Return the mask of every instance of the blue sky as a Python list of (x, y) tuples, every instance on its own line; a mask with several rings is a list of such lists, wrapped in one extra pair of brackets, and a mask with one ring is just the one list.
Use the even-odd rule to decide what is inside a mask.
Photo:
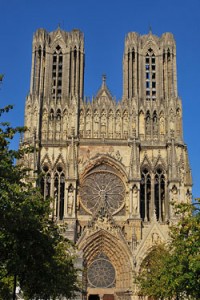
[[(169, 0), (165, 1), (161, 0), (75, 0), (0, 0), (0, 35), (1, 39), (0, 52), (0, 72), (5, 75), (4, 81), (0, 88), (0, 107), (6, 104), (15, 104), (15, 109), (6, 117), (15, 125), (23, 125), (25, 98), (29, 91), (31, 63), (32, 40), (33, 34), (38, 28), (44, 28), (48, 31), (54, 31), (58, 26), (67, 31), (77, 28), (84, 32), (85, 40), (85, 85), (84, 94), (91, 97), (95, 95), (101, 84), (101, 77), (104, 72), (107, 76), (107, 83), (112, 95), (119, 99), (122, 95), (122, 60), (125, 35), (132, 30), (142, 34), (148, 33), (150, 26), (153, 33), (159, 36), (165, 32), (173, 32), (177, 47), (178, 89), (183, 105), (184, 140), (188, 147), (189, 154), (193, 177), (193, 197), (200, 197), (200, 174), (199, 170), (200, 160), (200, 111), (200, 33), (200, 0)], [(17, 148), (17, 140), (12, 145)]]

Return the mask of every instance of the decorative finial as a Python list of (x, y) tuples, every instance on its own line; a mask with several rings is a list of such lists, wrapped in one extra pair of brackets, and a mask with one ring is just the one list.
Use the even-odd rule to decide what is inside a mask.
[(152, 27), (153, 26), (149, 25), (149, 34), (152, 34)]
[(102, 85), (105, 86), (106, 82), (106, 75), (104, 73), (102, 76)]

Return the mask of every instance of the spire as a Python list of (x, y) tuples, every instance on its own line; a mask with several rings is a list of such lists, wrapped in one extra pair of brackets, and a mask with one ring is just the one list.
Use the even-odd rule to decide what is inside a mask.
[(152, 34), (152, 27), (153, 26), (149, 25), (149, 34)]
[(102, 84), (99, 90), (98, 91), (96, 96), (94, 97), (97, 99), (101, 97), (103, 95), (108, 97), (106, 98), (112, 99), (112, 96), (107, 86), (106, 81), (106, 76), (104, 73), (102, 76)]
[(106, 74), (103, 74), (102, 77), (102, 88), (105, 88), (106, 86)]

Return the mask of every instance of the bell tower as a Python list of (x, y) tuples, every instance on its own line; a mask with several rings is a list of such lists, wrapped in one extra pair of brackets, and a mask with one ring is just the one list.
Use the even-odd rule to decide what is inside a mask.
[(124, 82), (123, 87), (124, 91), (123, 93), (124, 97), (130, 99), (134, 97), (139, 97), (139, 99), (145, 99), (148, 101), (152, 100), (153, 101), (160, 98), (168, 100), (172, 97), (177, 97), (176, 63), (176, 46), (172, 33), (165, 33), (159, 38), (150, 31), (149, 34), (141, 36), (134, 32), (128, 33), (125, 40), (125, 48), (123, 62), (123, 66)]
[[(42, 29), (37, 30), (33, 37), (31, 77), (30, 92), (27, 98), (25, 113), (25, 125), (31, 129), (25, 134), (25, 138), (31, 139), (35, 136), (38, 142), (43, 140), (61, 140), (70, 135), (72, 131), (77, 130), (78, 122), (76, 118), (79, 103), (83, 96), (84, 70), (84, 40), (83, 33), (78, 30), (73, 30), (67, 33), (59, 28), (56, 31), (48, 33), (46, 30)], [(61, 127), (61, 125), (64, 115), (71, 116), (70, 129), (65, 118)], [(72, 103), (75, 104), (73, 115), (70, 109)]]
[[(84, 70), (84, 37), (82, 32), (78, 30), (73, 30), (69, 32), (64, 31), (59, 28), (57, 30), (50, 33), (43, 29), (38, 29), (33, 38), (30, 92), (26, 99), (25, 114), (25, 125), (28, 129), (24, 136), (24, 145), (31, 145), (36, 149), (33, 154), (29, 154), (26, 162), (31, 169), (44, 173), (40, 185), (44, 198), (51, 197), (55, 199), (53, 205), (53, 216), (57, 221), (67, 217), (74, 219), (75, 213), (75, 207), (74, 202), (76, 192), (77, 172), (77, 163), (76, 159), (77, 155), (78, 117), (79, 106), (83, 96)], [(34, 171), (32, 175), (34, 178)]]
[(48, 33), (43, 29), (39, 29), (34, 35), (33, 41), (32, 60), (31, 82), (30, 91), (30, 95), (41, 95), (44, 97), (51, 97), (56, 100), (63, 98), (66, 100), (73, 96), (83, 97), (84, 56), (84, 41), (83, 34), (78, 30), (74, 30), (71, 32), (66, 32), (58, 28), (55, 32)]

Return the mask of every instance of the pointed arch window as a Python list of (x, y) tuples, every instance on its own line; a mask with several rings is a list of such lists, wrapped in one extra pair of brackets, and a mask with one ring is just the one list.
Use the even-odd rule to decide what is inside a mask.
[(157, 220), (161, 221), (162, 222), (164, 221), (166, 209), (165, 196), (165, 178), (164, 173), (160, 168), (158, 169), (157, 170), (155, 176), (155, 188), (154, 186), (155, 194), (155, 211)]
[(152, 49), (150, 48), (149, 48), (146, 54), (145, 59), (145, 82), (146, 96), (146, 100), (156, 100), (156, 58), (154, 53)]
[(150, 220), (151, 200), (151, 177), (149, 173), (148, 169), (145, 168), (142, 172), (141, 178), (140, 195), (140, 209), (141, 217), (143, 221), (148, 221)]
[(49, 197), (50, 197), (51, 183), (51, 174), (48, 166), (46, 165), (44, 165), (42, 169), (42, 170), (44, 174), (41, 180), (40, 184), (41, 188), (41, 192), (44, 198), (45, 199)]
[(57, 220), (62, 220), (64, 215), (64, 201), (65, 183), (65, 176), (63, 170), (61, 166), (58, 166), (54, 176), (54, 197), (55, 201), (54, 212)]
[(63, 56), (62, 51), (59, 45), (58, 45), (55, 50), (53, 54), (52, 73), (52, 97), (55, 99), (61, 99), (62, 91), (62, 82), (63, 64)]
[(129, 50), (128, 55), (128, 97), (132, 97), (134, 96), (135, 82), (135, 58), (136, 54), (135, 53), (135, 49), (133, 48)]
[(36, 46), (34, 54), (33, 73), (33, 87), (32, 85), (33, 90), (31, 91), (36, 92), (42, 92), (44, 87), (45, 66), (45, 58), (46, 54), (45, 47), (42, 47), (41, 45), (37, 48)]

